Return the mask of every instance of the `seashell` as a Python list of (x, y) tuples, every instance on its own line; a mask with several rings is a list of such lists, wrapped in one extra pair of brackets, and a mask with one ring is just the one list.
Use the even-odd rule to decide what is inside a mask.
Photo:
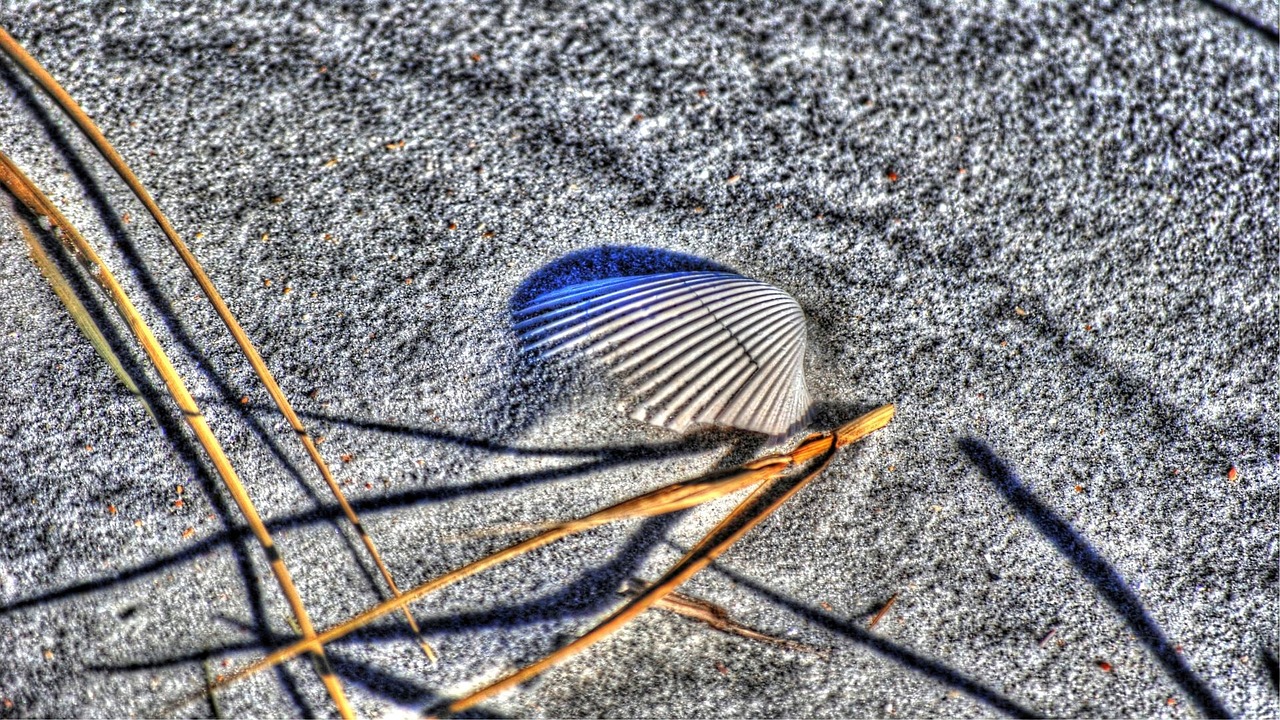
[(515, 313), (515, 330), (528, 349), (544, 356), (577, 355), (605, 368), (635, 390), (639, 400), (631, 417), (680, 432), (695, 424), (721, 425), (779, 436), (789, 435), (807, 421), (811, 399), (803, 376), (807, 329), (803, 312), (794, 298), (776, 287), (732, 273), (716, 272), (679, 272), (654, 275), (619, 277), (568, 286), (539, 296)]

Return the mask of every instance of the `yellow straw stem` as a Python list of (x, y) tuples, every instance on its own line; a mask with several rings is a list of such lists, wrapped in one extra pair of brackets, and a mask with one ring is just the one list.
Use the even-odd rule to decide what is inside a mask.
[[(621, 502), (576, 520), (561, 523), (542, 533), (415, 587), (311, 638), (277, 650), (219, 681), (212, 688), (217, 689), (246, 678), (354, 632), (388, 613), (444, 587), (567, 536), (618, 520), (670, 513), (716, 499), (763, 481), (773, 479), (797, 463), (810, 460), (834, 446), (838, 448), (854, 442), (885, 426), (894, 416), (894, 406), (885, 405), (843, 425), (834, 432), (812, 435), (789, 453), (769, 456), (752, 461), (731, 472), (685, 482), (678, 482)], [(712, 537), (731, 519), (732, 515), (707, 537)], [(796, 486), (779, 504), (800, 488)], [(752, 522), (748, 529), (765, 516), (761, 516)], [(760, 494), (759, 489), (744, 504)], [(660, 600), (664, 592), (649, 603)]]
[(619, 503), (578, 519), (556, 524), (551, 529), (410, 589), (397, 598), (385, 601), (316, 636), (277, 650), (224, 678), (214, 685), (216, 689), (246, 678), (361, 629), (376, 619), (456, 582), (563, 538), (618, 520), (667, 514), (718, 498), (772, 477), (790, 465), (784, 458), (776, 458), (769, 462), (759, 462), (759, 467), (743, 469), (709, 478), (673, 484)]
[(158, 423), (155, 412), (137, 384), (129, 374), (107, 340), (103, 332), (75, 293), (70, 284), (51, 257), (47, 254), (27, 223), (15, 215), (21, 231), (28, 246), (31, 257), (79, 329), (129, 392), (137, 398), (149, 416)]
[[(237, 474), (180, 376), (150, 329), (98, 254), (56, 207), (21, 171), (4, 153), (0, 151), (0, 183), (34, 214), (49, 219), (55, 233), (88, 269), (89, 273), (108, 295), (162, 378), (188, 424), (207, 453), (267, 556), (272, 570), (305, 636), (314, 638), (315, 632), (305, 607), (279, 552)], [(329, 666), (321, 648), (314, 651), (317, 669), (335, 704), (344, 717), (352, 717), (353, 713), (340, 682)]]
[[(144, 206), (166, 236), (233, 337), (278, 408), (298, 437), (349, 521), (355, 529), (393, 595), (399, 596), (399, 590), (372, 539), (344, 495), (310, 435), (276, 381), (273, 375), (200, 264), (146, 189), (94, 122), (59, 84), (4, 28), (0, 26), (0, 48), (67, 114)], [(419, 625), (406, 607), (405, 616), (426, 656), (434, 663), (437, 657), (430, 645), (420, 637)]]
[(791, 485), (785, 492), (770, 500), (768, 496), (784, 479), (775, 478), (763, 484), (690, 550), (660, 579), (643, 590), (627, 603), (587, 633), (544, 658), (449, 705), (446, 712), (457, 713), (474, 706), (486, 698), (515, 686), (536, 676), (552, 666), (578, 653), (615, 632), (628, 622), (658, 602), (711, 563), (742, 537), (821, 473), (830, 463), (839, 447), (851, 443), (884, 426), (893, 418), (893, 405), (885, 405), (843, 426), (835, 432), (810, 436), (789, 455), (797, 461), (821, 455), (820, 464)]

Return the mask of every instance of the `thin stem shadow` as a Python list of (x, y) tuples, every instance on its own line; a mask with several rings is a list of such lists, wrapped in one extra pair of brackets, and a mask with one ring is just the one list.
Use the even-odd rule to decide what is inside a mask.
[(977, 701), (1009, 716), (1029, 718), (1038, 718), (1043, 716), (946, 664), (926, 657), (869, 631), (859, 622), (841, 618), (820, 608), (808, 605), (714, 562), (711, 568), (728, 579), (823, 629), (844, 637), (885, 658), (924, 675), (937, 682), (959, 691)]
[[(381, 421), (331, 415), (325, 413), (298, 410), (297, 414), (309, 420), (378, 432), (386, 435), (406, 437), (418, 441), (442, 442), (470, 449), (520, 456), (631, 458), (662, 457), (669, 453), (681, 453), (692, 448), (707, 449), (744, 436), (743, 432), (714, 428), (704, 429), (667, 442), (623, 445), (606, 445), (571, 447), (522, 447), (487, 438), (467, 436), (434, 428)], [(255, 410), (272, 410), (275, 406), (251, 405)]]
[[(432, 634), (471, 633), (478, 631), (521, 628), (553, 620), (594, 617), (617, 603), (616, 588), (636, 573), (655, 547), (664, 542), (667, 532), (687, 513), (683, 511), (644, 520), (630, 535), (624, 546), (602, 563), (580, 570), (573, 580), (558, 587), (553, 593), (527, 601), (478, 611), (420, 618), (422, 631)], [(327, 646), (335, 669), (344, 679), (366, 685), (368, 689), (397, 702), (414, 702), (429, 707), (442, 699), (433, 692), (422, 686), (399, 679), (374, 666), (351, 660), (344, 654), (332, 652), (343, 645), (396, 642), (413, 638), (407, 629), (398, 625), (366, 628)], [(265, 644), (241, 641), (172, 654), (167, 657), (123, 663), (98, 663), (86, 665), (86, 669), (97, 672), (127, 672), (150, 671), (210, 660), (233, 652), (268, 650), (298, 639), (269, 634)], [(223, 618), (246, 633), (254, 628), (233, 619)]]
[[(666, 443), (622, 447), (616, 451), (601, 448), (603, 455), (566, 467), (521, 473), (458, 485), (430, 488), (421, 488), (369, 498), (352, 498), (351, 504), (360, 514), (454, 500), (472, 496), (504, 491), (591, 474), (608, 468), (642, 461), (666, 459), (703, 452), (717, 444), (714, 434), (688, 436)], [(198, 541), (181, 551), (147, 561), (134, 567), (37, 595), (13, 601), (0, 607), (0, 616), (100, 591), (156, 573), (172, 571), (175, 565), (215, 551), (227, 544), (251, 541), (252, 537), (247, 527), (236, 525)], [(333, 521), (342, 514), (336, 506), (322, 508), (266, 520), (268, 531), (276, 533)], [(741, 453), (740, 449), (731, 451), (721, 463), (734, 462)], [(212, 487), (207, 487), (211, 498), (221, 499)]]
[(1210, 688), (1190, 667), (1168, 639), (1120, 574), (1062, 517), (1035, 497), (1008, 465), (983, 442), (972, 438), (959, 440), (960, 448), (1014, 508), (1031, 522), (1044, 537), (1052, 542), (1061, 554), (1072, 562), (1080, 572), (1121, 616), (1132, 632), (1151, 652), (1169, 675), (1205, 716), (1217, 718), (1231, 717), (1231, 713)]
[[(400, 705), (415, 705), (421, 708), (428, 708), (445, 699), (435, 691), (422, 683), (391, 673), (384, 668), (349, 657), (340, 651), (328, 650), (334, 670), (345, 680), (353, 684), (361, 686), (374, 695), (385, 698)], [(470, 712), (459, 716), (470, 718), (500, 718), (504, 717), (492, 709), (477, 706)]]
[(1198, 0), (1201, 4), (1216, 13), (1265, 39), (1274, 45), (1280, 43), (1280, 30), (1267, 24), (1257, 17), (1221, 0)]

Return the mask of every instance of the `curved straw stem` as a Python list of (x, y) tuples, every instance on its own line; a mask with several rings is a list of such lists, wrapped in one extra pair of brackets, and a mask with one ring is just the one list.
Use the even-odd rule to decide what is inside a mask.
[[(168, 239), (231, 334), (280, 411), (298, 437), (349, 521), (353, 526), (393, 595), (399, 596), (400, 592), (372, 539), (344, 495), (310, 435), (276, 381), (273, 375), (201, 266), (143, 185), (93, 121), (60, 85), (4, 28), (0, 26), (0, 48), (57, 104), (85, 135), (148, 211)], [(421, 637), (419, 625), (406, 607), (404, 614), (424, 653), (434, 663), (437, 657), (430, 645)]]
[(756, 461), (730, 473), (692, 481), (672, 484), (627, 500), (578, 519), (556, 524), (543, 532), (406, 591), (400, 597), (385, 601), (318, 635), (278, 649), (214, 684), (210, 689), (217, 689), (241, 680), (359, 630), (378, 618), (456, 582), (570, 535), (623, 519), (661, 515), (688, 508), (727, 495), (775, 476), (790, 466), (790, 460), (775, 457)]
[[(34, 214), (49, 219), (55, 233), (88, 269), (89, 273), (108, 295), (162, 378), (188, 424), (207, 453), (268, 558), (272, 570), (305, 637), (314, 637), (315, 632), (304, 605), (280, 554), (241, 481), (188, 389), (152, 332), (95, 250), (47, 197), (21, 171), (4, 153), (0, 151), (0, 183)], [(313, 651), (316, 669), (343, 717), (351, 717), (353, 713), (339, 680), (330, 667), (321, 649)]]
[(18, 218), (19, 227), (28, 246), (30, 255), (73, 320), (101, 358), (109, 365), (113, 372), (129, 392), (136, 397), (152, 420), (158, 422), (155, 412), (150, 403), (123, 365), (103, 333), (56, 264), (48, 255), (27, 222)]
[[(628, 622), (655, 604), (713, 561), (752, 527), (770, 513), (773, 508), (769, 508), (726, 535), (723, 534), (741, 519), (744, 513), (782, 482), (782, 478), (775, 478), (763, 484), (744, 500), (674, 566), (662, 577), (585, 634), (540, 660), (449, 705), (445, 713), (453, 714), (470, 708), (489, 697), (535, 677), (556, 664), (578, 653), (615, 632)], [(805, 483), (822, 472), (834, 457), (836, 450), (835, 435), (829, 437), (829, 450), (818, 467), (804, 476), (801, 482), (779, 500), (778, 504)]]
[(819, 464), (774, 497), (770, 497), (786, 479), (778, 476), (763, 484), (743, 501), (663, 576), (587, 633), (544, 658), (449, 705), (445, 712), (456, 713), (472, 707), (484, 699), (532, 678), (611, 634), (660, 600), (711, 563), (749, 531), (825, 470), (841, 445), (853, 442), (888, 423), (894, 412), (893, 405), (885, 405), (843, 426), (835, 432), (811, 436), (790, 455), (798, 462), (820, 455)]
[[(608, 523), (628, 518), (653, 516), (677, 511), (716, 499), (761, 482), (776, 479), (790, 467), (812, 460), (833, 446), (838, 449), (884, 427), (894, 416), (894, 405), (885, 405), (841, 426), (834, 432), (811, 435), (789, 453), (767, 456), (747, 463), (733, 471), (710, 477), (672, 484), (627, 500), (578, 519), (557, 524), (544, 532), (406, 591), (401, 597), (383, 602), (316, 636), (277, 650), (213, 684), (210, 689), (217, 689), (241, 680), (354, 632), (388, 613), (453, 583), (567, 536)], [(773, 506), (743, 529), (743, 533), (774, 510)], [(777, 502), (778, 506), (798, 490), (798, 485)], [(673, 586), (652, 598), (651, 604), (672, 590)], [(193, 697), (166, 708), (171, 710), (184, 704)], [(719, 527), (707, 536), (713, 537), (719, 532)], [(736, 537), (729, 540), (725, 547), (735, 541)]]

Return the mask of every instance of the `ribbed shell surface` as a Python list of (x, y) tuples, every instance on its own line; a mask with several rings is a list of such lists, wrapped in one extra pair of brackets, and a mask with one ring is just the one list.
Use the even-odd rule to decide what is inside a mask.
[(539, 296), (515, 315), (515, 329), (527, 347), (546, 356), (575, 353), (602, 365), (633, 388), (640, 399), (632, 417), (680, 432), (695, 424), (716, 424), (779, 436), (793, 433), (807, 418), (811, 400), (804, 379), (806, 328), (803, 311), (793, 297), (771, 285), (730, 273), (710, 272), (684, 272), (611, 278), (565, 287)]

